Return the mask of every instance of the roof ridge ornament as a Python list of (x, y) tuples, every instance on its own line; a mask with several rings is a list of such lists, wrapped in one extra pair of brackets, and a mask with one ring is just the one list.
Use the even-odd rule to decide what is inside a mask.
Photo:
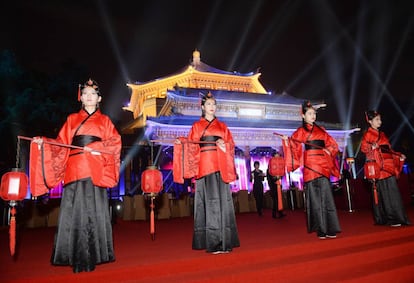
[(200, 57), (200, 53), (196, 48), (194, 52), (193, 50), (193, 62), (192, 62), (194, 66), (195, 66), (199, 65), (201, 61)]

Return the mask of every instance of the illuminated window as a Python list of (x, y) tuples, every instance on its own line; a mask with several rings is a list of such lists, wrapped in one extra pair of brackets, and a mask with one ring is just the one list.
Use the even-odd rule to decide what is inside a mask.
[(252, 108), (239, 108), (239, 110), (238, 112), (240, 116), (250, 116), (259, 117), (263, 115), (263, 111), (262, 109)]

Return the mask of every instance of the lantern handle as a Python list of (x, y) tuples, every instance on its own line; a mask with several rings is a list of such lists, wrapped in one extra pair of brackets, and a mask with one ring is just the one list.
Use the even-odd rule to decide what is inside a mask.
[[(307, 142), (303, 142), (297, 139), (290, 137), (289, 136), (290, 140), (291, 140), (296, 143), (304, 143), (302, 144), (307, 145), (320, 149), (325, 149), (325, 147), (315, 144), (312, 144)], [(275, 132), (272, 134), (281, 138), (285, 135)]]
[(18, 137), (16, 145), (16, 162), (15, 166), (16, 164), (15, 168), (19, 168), (20, 158), (20, 138)]
[[(56, 142), (48, 141), (42, 141), (45, 143), (58, 146), (65, 147), (69, 148), (76, 149), (84, 150), (84, 147), (77, 146), (60, 143)], [(93, 150), (91, 151), (97, 153), (110, 154), (116, 154), (111, 152), (102, 150)], [(22, 136), (18, 136), (18, 139), (22, 139), (32, 141), (33, 139), (33, 138)]]
[[(388, 153), (394, 155), (395, 155), (401, 158), (404, 158), (404, 155), (401, 153), (397, 152), (392, 149), (382, 149), (380, 150), (386, 152), (384, 153)], [(372, 145), (376, 144), (372, 142), (367, 142), (368, 144)]]
[(151, 152), (150, 151), (151, 156), (150, 165), (153, 166), (154, 165), (153, 156), (153, 150), (154, 142), (151, 142), (150, 148)]
[[(154, 140), (150, 140), (151, 143), (173, 143), (176, 141), (173, 139), (166, 139), (164, 140), (160, 139), (156, 139)], [(200, 144), (211, 144), (215, 142), (210, 141), (184, 141), (182, 143)]]

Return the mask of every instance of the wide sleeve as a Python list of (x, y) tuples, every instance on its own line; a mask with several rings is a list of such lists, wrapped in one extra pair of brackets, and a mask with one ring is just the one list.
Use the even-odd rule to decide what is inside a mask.
[(381, 163), (382, 161), (381, 168), (381, 174), (383, 178), (388, 177), (389, 174), (393, 175), (399, 178), (401, 172), (403, 168), (404, 162), (404, 158), (402, 158), (402, 154), (393, 150), (390, 142), (388, 138), (384, 132), (380, 132), (380, 137), (378, 143), (382, 146), (387, 146), (388, 150), (381, 151), (381, 148), (375, 149), (379, 152)]
[(372, 133), (371, 135), (369, 131), (365, 132), (362, 138), (361, 143), (360, 150), (365, 154), (366, 154), (372, 151)]
[(49, 190), (60, 184), (64, 178), (67, 160), (69, 155), (69, 148), (56, 145), (56, 143), (63, 144), (67, 144), (68, 138), (69, 120), (67, 120), (61, 129), (57, 138), (55, 139), (44, 137), (42, 137), (44, 142), (40, 146), (32, 141), (30, 147), (29, 170), (29, 182), (31, 195), (35, 197), (40, 196), (49, 192)]
[(187, 141), (189, 140), (184, 137), (179, 137), (181, 144), (174, 144), (173, 151), (173, 178), (174, 182), (182, 184), (184, 183), (184, 179), (189, 179), (197, 175), (198, 173), (199, 149), (198, 145)]
[[(104, 116), (105, 118), (104, 129), (102, 133), (102, 141), (93, 142), (87, 146), (90, 147), (97, 152), (85, 152), (85, 154), (89, 155), (89, 161), (96, 161), (103, 167), (101, 176), (94, 176), (95, 174), (99, 174), (98, 170), (91, 168), (93, 183), (98, 186), (107, 188), (111, 188), (117, 185), (119, 180), (120, 168), (120, 155), (122, 146), (122, 142), (121, 137), (113, 124), (108, 117)], [(99, 166), (99, 164), (95, 165)]]
[(299, 129), (293, 133), (291, 137), (286, 140), (282, 140), (283, 149), (284, 153), (284, 158), (287, 171), (290, 172), (294, 171), (300, 167), (302, 162), (303, 150), (302, 145), (300, 141), (300, 133)]
[(326, 132), (325, 148), (329, 151), (331, 156), (334, 157), (336, 156), (339, 151), (339, 148), (337, 143), (335, 139), (327, 133)]
[(199, 144), (194, 143), (193, 141), (199, 141), (199, 137), (197, 128), (197, 123), (194, 123), (189, 133), (188, 137), (179, 137), (181, 144), (174, 144), (173, 151), (173, 178), (174, 182), (182, 184), (184, 183), (184, 179), (189, 179), (193, 177), (198, 175), (199, 164), (200, 154), (200, 149)]
[(233, 138), (231, 133), (229, 129), (223, 123), (224, 132), (223, 139), (225, 142), (226, 150), (225, 152), (218, 148), (217, 150), (218, 152), (219, 168), (221, 175), (222, 179), (225, 183), (229, 183), (234, 181), (237, 179), (237, 175), (235, 167), (234, 157), (235, 147)]
[(326, 132), (325, 149), (330, 152), (328, 153), (324, 151), (324, 153), (326, 156), (326, 160), (327, 160), (331, 175), (339, 178), (341, 174), (340, 173), (339, 167), (337, 161), (337, 155), (339, 151), (339, 148), (337, 143), (335, 139), (327, 133)]
[(373, 144), (377, 142), (379, 139), (378, 133), (379, 135), (379, 133), (371, 131), (369, 128), (364, 134), (361, 141), (361, 145), (360, 150), (364, 153), (366, 157), (366, 161), (374, 161), (378, 163), (379, 166), (381, 163), (380, 151), (378, 147), (374, 149)]

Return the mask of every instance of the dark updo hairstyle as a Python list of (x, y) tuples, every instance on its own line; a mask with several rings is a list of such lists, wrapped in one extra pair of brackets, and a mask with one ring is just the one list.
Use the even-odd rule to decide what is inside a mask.
[[(310, 101), (309, 100), (305, 100), (302, 104), (301, 109), (301, 114), (303, 114), (303, 115), (310, 109), (314, 109), (314, 108)], [(307, 130), (308, 130), (306, 126), (306, 123), (303, 117), (302, 120), (302, 124), (304, 129)]]
[(100, 95), (99, 92), (99, 88), (98, 83), (94, 80), (90, 78), (88, 81), (87, 81), (82, 85), (81, 86), (81, 90), (82, 90), (87, 87), (90, 87), (94, 89), (98, 95)]
[(302, 104), (301, 110), (303, 115), (304, 114), (309, 110), (309, 109), (314, 108), (310, 101), (309, 100), (305, 100)]
[(93, 87), (91, 88), (95, 89), (96, 93), (100, 96), (98, 83), (94, 80), (90, 78), (90, 79), (83, 84), (79, 84), (78, 87), (78, 92), (77, 96), (78, 101), (80, 101), (81, 93), (86, 87)]
[(215, 101), (215, 98), (211, 92), (206, 93), (208, 94), (203, 94), (201, 100), (201, 105), (203, 106), (208, 99), (214, 99)]
[[(212, 93), (210, 92), (206, 93), (208, 94), (203, 94), (201, 98), (201, 106), (204, 106), (206, 101), (209, 99), (213, 99), (215, 102), (216, 100)], [(205, 112), (202, 108), (202, 117), (205, 117)]]
[(366, 122), (370, 121), (371, 120), (377, 116), (381, 114), (375, 110), (369, 110), (365, 112), (365, 116)]

